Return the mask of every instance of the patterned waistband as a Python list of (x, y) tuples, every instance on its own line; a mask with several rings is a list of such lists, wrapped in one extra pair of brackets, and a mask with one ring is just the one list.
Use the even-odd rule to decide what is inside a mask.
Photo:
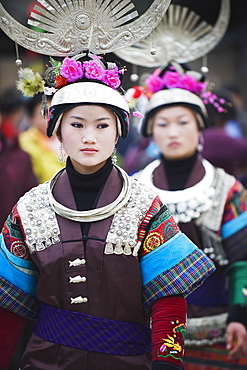
[(34, 329), (34, 333), (41, 338), (50, 342), (88, 351), (127, 356), (136, 355), (140, 355), (151, 351), (151, 333), (150, 328), (142, 325), (96, 317), (77, 312), (60, 309), (41, 303), (36, 325)]

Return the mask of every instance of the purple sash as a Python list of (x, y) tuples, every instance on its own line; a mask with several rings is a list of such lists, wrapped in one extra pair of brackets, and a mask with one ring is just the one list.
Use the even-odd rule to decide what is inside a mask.
[(145, 354), (151, 351), (151, 329), (140, 324), (136, 324), (92, 316), (77, 312), (60, 309), (41, 303), (36, 325), (34, 329), (34, 333), (41, 338), (47, 341), (83, 350), (110, 354), (130, 356)]

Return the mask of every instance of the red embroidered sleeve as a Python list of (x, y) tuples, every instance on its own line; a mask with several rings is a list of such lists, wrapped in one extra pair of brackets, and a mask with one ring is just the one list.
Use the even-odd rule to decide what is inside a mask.
[(184, 298), (176, 297), (159, 298), (152, 306), (151, 310), (152, 324), (152, 357), (153, 361), (157, 361), (170, 362), (181, 367), (184, 351), (184, 341), (186, 326), (186, 301)]

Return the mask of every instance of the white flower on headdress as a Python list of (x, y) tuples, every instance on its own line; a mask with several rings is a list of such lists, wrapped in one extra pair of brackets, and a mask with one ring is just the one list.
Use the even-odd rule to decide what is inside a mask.
[(44, 91), (44, 82), (40, 74), (36, 72), (34, 72), (29, 68), (21, 68), (18, 73), (19, 79), (19, 81), (17, 81), (17, 89), (21, 91), (23, 95), (28, 97), (32, 97), (36, 94)]

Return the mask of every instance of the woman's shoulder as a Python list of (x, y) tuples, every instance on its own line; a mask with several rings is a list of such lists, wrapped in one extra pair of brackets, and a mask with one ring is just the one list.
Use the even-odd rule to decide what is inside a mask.
[(158, 167), (160, 163), (160, 160), (158, 159), (156, 160), (155, 160), (150, 163), (142, 169), (132, 174), (133, 177), (138, 180), (142, 182), (144, 179), (145, 181), (145, 177), (147, 177), (151, 176), (156, 167)]
[(43, 200), (43, 198), (47, 196), (48, 195), (48, 191), (49, 181), (47, 181), (32, 188), (28, 191), (19, 199), (18, 204), (25, 202), (29, 200), (30, 200), (30, 204), (33, 204)]

